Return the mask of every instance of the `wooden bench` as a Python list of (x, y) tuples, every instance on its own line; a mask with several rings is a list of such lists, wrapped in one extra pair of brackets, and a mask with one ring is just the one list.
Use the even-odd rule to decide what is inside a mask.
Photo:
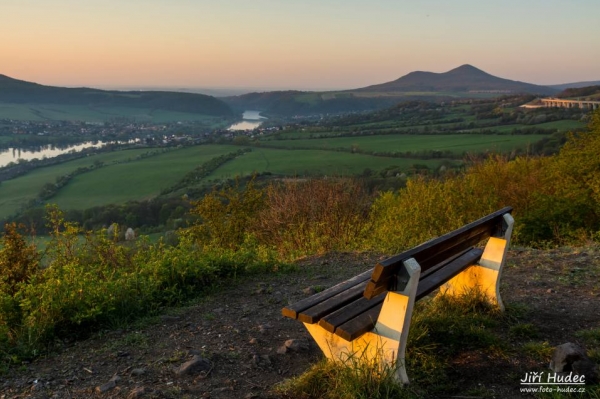
[[(302, 321), (328, 359), (343, 361), (357, 354), (367, 359), (380, 361), (396, 367), (396, 377), (403, 383), (408, 383), (404, 362), (405, 349), (414, 302), (426, 296), (438, 288), (446, 295), (460, 295), (475, 288), (479, 289), (495, 304), (504, 309), (499, 290), (499, 282), (514, 222), (510, 214), (512, 207), (506, 207), (474, 222), (378, 263), (374, 268), (309, 297), (288, 306), (282, 310), (283, 316)], [(487, 243), (483, 250), (475, 246), (487, 238)]]

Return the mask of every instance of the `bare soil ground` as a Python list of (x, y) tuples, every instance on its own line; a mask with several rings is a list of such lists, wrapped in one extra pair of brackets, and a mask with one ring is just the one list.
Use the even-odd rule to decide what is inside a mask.
[[(8, 375), (0, 376), (0, 398), (216, 398), (230, 399), (278, 397), (272, 387), (285, 380), (302, 373), (321, 358), (320, 352), (300, 322), (281, 317), (282, 306), (309, 295), (309, 291), (323, 289), (372, 267), (381, 256), (360, 254), (330, 254), (299, 261), (298, 271), (246, 277), (214, 291), (194, 306), (173, 310), (167, 314), (126, 329), (100, 333), (84, 341), (63, 343), (55, 353), (10, 370)], [(567, 342), (584, 344), (575, 332), (600, 327), (600, 247), (591, 246), (583, 249), (570, 248), (546, 251), (526, 249), (512, 249), (502, 277), (502, 296), (509, 309), (525, 309), (520, 322), (532, 324), (538, 335), (534, 340), (554, 346)], [(509, 343), (515, 345), (514, 355), (494, 354), (487, 351), (465, 351), (451, 361), (450, 372), (460, 389), (443, 397), (520, 397), (519, 380), (525, 372), (547, 369), (547, 360), (522, 353), (517, 347), (518, 343)], [(304, 339), (310, 344), (308, 349), (280, 354), (277, 350), (289, 339)], [(209, 360), (187, 374), (177, 375), (175, 371), (195, 356)], [(510, 342), (508, 325), (502, 331)]]

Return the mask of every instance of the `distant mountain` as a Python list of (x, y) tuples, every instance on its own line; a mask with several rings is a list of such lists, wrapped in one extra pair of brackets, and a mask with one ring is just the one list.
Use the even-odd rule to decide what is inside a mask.
[(88, 88), (70, 88), (47, 86), (11, 78), (0, 74), (0, 103), (29, 104), (78, 105), (86, 105), (92, 107), (121, 107), (171, 111), (222, 117), (230, 117), (234, 115), (230, 107), (222, 101), (210, 96), (194, 93), (151, 91), (111, 91)]
[(600, 98), (600, 85), (596, 85), (594, 86), (589, 86), (573, 88), (568, 88), (561, 92), (555, 95), (558, 98), (580, 98), (584, 99), (585, 98), (592, 99), (596, 100), (596, 99)]
[(596, 86), (600, 85), (600, 81), (586, 81), (584, 82), (579, 82), (569, 83), (554, 85), (549, 85), (548, 87), (554, 88), (559, 90), (563, 90), (573, 88), (579, 88), (592, 86)]
[(471, 65), (464, 65), (444, 73), (437, 73), (417, 71), (408, 74), (394, 81), (351, 90), (323, 92), (278, 91), (248, 94), (223, 98), (224, 101), (237, 110), (252, 109), (262, 111), (266, 114), (284, 116), (370, 111), (387, 108), (402, 101), (445, 101), (463, 98), (480, 98), (484, 96), (492, 97), (507, 94), (528, 93), (542, 95), (552, 95), (560, 91), (558, 89), (500, 78), (487, 73)]
[(356, 90), (363, 92), (461, 92), (466, 93), (483, 92), (500, 93), (514, 93), (552, 94), (558, 92), (558, 89), (500, 78), (485, 72), (471, 65), (463, 65), (444, 73), (424, 72), (420, 71), (412, 72), (394, 81), (370, 86)]

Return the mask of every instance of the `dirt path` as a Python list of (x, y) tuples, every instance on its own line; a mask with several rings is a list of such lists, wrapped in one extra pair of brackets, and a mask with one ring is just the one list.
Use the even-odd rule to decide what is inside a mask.
[[(380, 257), (371, 255), (331, 254), (326, 257), (307, 259), (298, 263), (300, 271), (267, 276), (253, 276), (209, 296), (196, 306), (178, 310), (134, 329), (112, 331), (81, 342), (66, 344), (60, 353), (26, 364), (0, 379), (0, 398), (216, 398), (233, 399), (273, 397), (272, 387), (283, 380), (300, 374), (322, 356), (300, 323), (281, 317), (280, 312), (284, 305), (309, 295), (310, 289), (325, 288), (371, 267)], [(589, 248), (585, 250), (542, 251), (513, 250), (503, 276), (503, 297), (507, 304), (523, 304), (528, 310), (528, 321), (539, 330), (541, 339), (554, 346), (568, 341), (579, 342), (574, 334), (577, 330), (600, 327), (600, 248)], [(466, 386), (482, 384), (497, 397), (518, 397), (518, 379), (521, 372), (544, 366), (524, 359), (487, 359), (476, 353), (466, 353), (451, 365), (457, 378), (464, 379)], [(278, 352), (288, 339), (298, 340), (299, 351)], [(486, 367), (494, 366), (496, 376), (486, 377)]]

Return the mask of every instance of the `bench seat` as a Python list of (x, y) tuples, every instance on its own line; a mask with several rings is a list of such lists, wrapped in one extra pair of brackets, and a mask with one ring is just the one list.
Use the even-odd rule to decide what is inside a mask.
[[(354, 340), (364, 333), (373, 330), (387, 292), (380, 293), (369, 300), (364, 295), (364, 291), (367, 286), (372, 269), (364, 273), (285, 308), (282, 313), (288, 317), (296, 319), (304, 323), (313, 324), (317, 323), (327, 331), (335, 334), (349, 341)], [(434, 266), (429, 272), (421, 275), (417, 291), (417, 301), (430, 293), (469, 266), (475, 264), (481, 257), (483, 250), (476, 248), (470, 248), (458, 256)]]

